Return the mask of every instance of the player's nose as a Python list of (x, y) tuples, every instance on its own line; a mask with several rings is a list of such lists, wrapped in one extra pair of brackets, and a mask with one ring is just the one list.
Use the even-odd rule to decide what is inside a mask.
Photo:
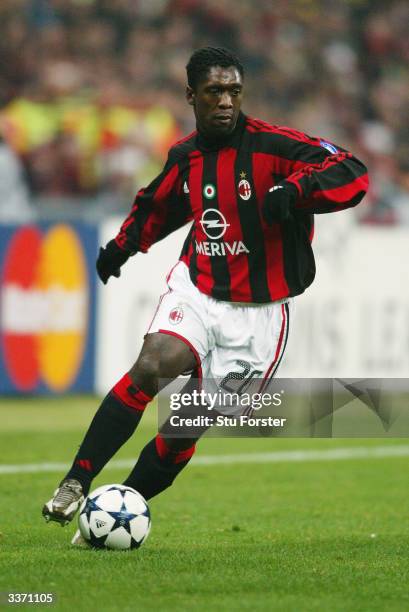
[(233, 106), (232, 99), (231, 95), (227, 92), (223, 92), (219, 100), (218, 107), (223, 110), (232, 108)]

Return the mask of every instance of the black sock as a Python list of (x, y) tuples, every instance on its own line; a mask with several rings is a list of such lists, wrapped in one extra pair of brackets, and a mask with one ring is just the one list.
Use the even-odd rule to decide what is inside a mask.
[(159, 434), (144, 447), (134, 468), (123, 484), (132, 487), (140, 493), (145, 499), (149, 499), (160, 493), (171, 485), (176, 477), (188, 463), (195, 450), (194, 444), (189, 448), (181, 451), (171, 450), (164, 440)]
[(85, 494), (88, 493), (93, 479), (119, 449), (133, 434), (143, 414), (144, 409), (151, 398), (133, 384), (127, 373), (106, 396), (92, 421), (71, 467), (65, 478), (74, 478), (82, 484)]

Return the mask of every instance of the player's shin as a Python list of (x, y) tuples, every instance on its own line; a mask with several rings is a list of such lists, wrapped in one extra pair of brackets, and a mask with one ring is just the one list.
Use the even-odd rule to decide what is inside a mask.
[(189, 462), (195, 450), (195, 440), (188, 440), (184, 439), (174, 440), (165, 439), (159, 434), (147, 444), (142, 451), (136, 464), (131, 473), (123, 484), (129, 486), (141, 493), (145, 499), (149, 499), (160, 493), (171, 485), (176, 477)]
[(77, 479), (81, 484), (86, 495), (93, 479), (119, 449), (133, 434), (142, 416), (147, 403), (153, 399), (132, 383), (131, 377), (126, 373), (107, 395), (95, 415), (81, 445), (71, 468), (64, 479)]

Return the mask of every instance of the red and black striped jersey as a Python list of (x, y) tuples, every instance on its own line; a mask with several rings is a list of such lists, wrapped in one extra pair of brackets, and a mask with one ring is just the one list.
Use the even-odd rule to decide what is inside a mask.
[[(286, 127), (278, 126), (240, 114), (235, 130), (228, 138), (220, 142), (207, 142), (201, 133), (194, 132), (171, 147), (164, 171), (145, 189), (141, 189), (136, 196), (132, 209), (115, 240), (120, 247), (132, 253), (149, 251), (150, 246), (193, 219), (193, 223), (180, 256), (189, 267), (191, 280), (200, 291), (217, 299), (236, 302), (265, 303), (300, 294), (312, 283), (315, 275), (315, 264), (311, 244), (313, 233), (313, 214), (339, 211), (359, 204), (367, 189), (368, 179), (365, 165), (347, 151), (326, 141)], [(287, 222), (269, 226), (263, 221), (262, 208), (266, 193), (273, 185), (291, 183), (299, 190), (294, 213)]]

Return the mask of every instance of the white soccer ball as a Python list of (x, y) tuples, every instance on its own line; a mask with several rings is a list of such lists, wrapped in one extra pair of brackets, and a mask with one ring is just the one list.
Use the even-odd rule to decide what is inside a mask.
[(138, 492), (130, 487), (119, 484), (103, 485), (90, 493), (81, 506), (79, 516), (79, 528), (82, 536), (92, 547), (119, 550), (125, 550), (140, 547), (146, 539), (151, 528), (150, 512), (146, 501)]

